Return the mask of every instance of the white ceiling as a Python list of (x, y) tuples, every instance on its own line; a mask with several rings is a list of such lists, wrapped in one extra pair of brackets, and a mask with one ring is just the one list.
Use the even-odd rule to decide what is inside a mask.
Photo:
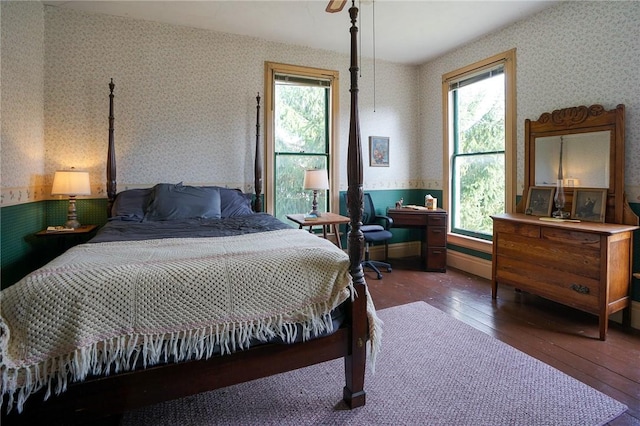
[[(523, 19), (563, 0), (483, 0), (461, 1), (397, 0), (364, 0), (355, 4), (360, 7), (359, 21), (361, 41), (361, 55), (374, 58), (374, 44), (376, 58), (404, 64), (421, 64), (473, 40)], [(246, 1), (242, 0), (192, 1), (183, 0), (169, 1), (43, 1), (48, 5), (119, 16), (243, 35), (272, 41), (324, 49), (344, 53), (349, 53), (349, 34), (350, 20), (347, 10), (351, 0), (341, 13), (330, 14), (324, 11), (329, 0), (298, 0), (278, 1), (264, 0)]]

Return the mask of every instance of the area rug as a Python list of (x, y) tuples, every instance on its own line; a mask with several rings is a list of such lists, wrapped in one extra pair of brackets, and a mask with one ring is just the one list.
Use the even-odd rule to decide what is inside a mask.
[(126, 413), (122, 425), (421, 425), (554, 425), (602, 425), (624, 413), (626, 406), (602, 393), (434, 308), (422, 301), (378, 311), (384, 323), (383, 347), (373, 374), (368, 371), (366, 379), (367, 404), (363, 407), (348, 411), (340, 398), (344, 384), (342, 360), (336, 360), (299, 370)]

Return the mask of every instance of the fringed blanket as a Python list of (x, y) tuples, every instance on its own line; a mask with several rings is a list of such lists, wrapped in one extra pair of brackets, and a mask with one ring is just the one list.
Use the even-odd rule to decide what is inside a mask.
[[(350, 297), (354, 297), (347, 255), (331, 243), (301, 230), (290, 229), (231, 237), (209, 238), (182, 238), (79, 245), (0, 293), (1, 308), (0, 339), (2, 397), (8, 396), (9, 408), (16, 405), (19, 412), (29, 394), (47, 386), (47, 394), (64, 392), (68, 381), (80, 381), (89, 376), (129, 370), (140, 363), (145, 366), (167, 361), (208, 358), (216, 349), (224, 354), (248, 347), (251, 341), (267, 341), (277, 336), (290, 343), (300, 331), (304, 339), (332, 330), (331, 310)], [(370, 304), (370, 326), (378, 326), (374, 310)]]

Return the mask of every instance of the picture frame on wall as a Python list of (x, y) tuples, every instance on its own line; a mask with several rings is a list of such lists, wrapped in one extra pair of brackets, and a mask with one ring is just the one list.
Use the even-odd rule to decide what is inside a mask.
[(369, 139), (370, 167), (389, 167), (389, 137), (371, 136), (370, 135)]
[(574, 191), (571, 212), (571, 217), (578, 220), (604, 223), (605, 219), (607, 193), (607, 189), (597, 188), (576, 188)]
[(555, 187), (534, 186), (529, 188), (526, 201), (525, 213), (536, 216), (543, 216), (550, 217), (554, 203), (553, 201), (555, 189)]

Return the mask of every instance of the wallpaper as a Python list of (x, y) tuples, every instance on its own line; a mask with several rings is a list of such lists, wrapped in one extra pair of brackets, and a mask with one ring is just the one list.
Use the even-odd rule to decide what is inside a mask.
[(2, 113), (1, 118), (1, 174), (2, 191), (0, 195), (0, 204), (17, 203), (42, 199), (43, 190), (42, 183), (44, 168), (44, 91), (44, 10), (39, 2), (2, 2), (0, 18), (1, 35), (0, 39), (2, 90), (0, 109)]
[[(49, 189), (54, 170), (73, 167), (90, 171), (94, 196), (104, 196), (105, 167), (108, 131), (108, 83), (112, 77), (115, 84), (115, 130), (118, 189), (149, 186), (159, 182), (181, 182), (196, 184), (215, 184), (252, 190), (255, 141), (256, 93), (263, 95), (264, 62), (269, 61), (338, 70), (341, 78), (340, 91), (340, 189), (346, 189), (346, 148), (349, 124), (349, 57), (342, 54), (204, 30), (43, 6), (45, 23), (44, 46), (44, 165), (45, 188)], [(364, 174), (368, 189), (419, 187), (424, 183), (418, 173), (420, 161), (412, 152), (418, 141), (418, 94), (414, 91), (418, 67), (376, 61), (375, 95), (373, 91), (373, 60), (362, 62), (360, 101), (363, 156), (368, 157), (368, 135), (390, 136), (390, 168), (365, 167)], [(18, 164), (8, 161), (2, 171), (4, 192), (6, 175), (17, 186), (27, 186), (32, 174), (21, 172)], [(349, 18), (345, 15), (345, 43), (349, 43)], [(10, 148), (16, 152), (21, 141)], [(383, 84), (393, 79), (394, 85)]]
[[(159, 181), (226, 185), (252, 191), (255, 132), (255, 96), (263, 91), (264, 61), (268, 61), (339, 70), (340, 74), (340, 190), (346, 189), (346, 145), (348, 138), (349, 93), (348, 56), (327, 51), (204, 30), (61, 9), (36, 2), (2, 2), (2, 157), (0, 206), (47, 198), (54, 170), (72, 167), (87, 169), (91, 174), (93, 196), (104, 196), (109, 80), (115, 81), (115, 133), (119, 188), (150, 186)], [(630, 201), (640, 202), (640, 89), (635, 80), (640, 66), (640, 2), (565, 2), (481, 39), (419, 67), (362, 58), (359, 98), (365, 189), (442, 188), (442, 144), (441, 75), (510, 48), (517, 48), (517, 89), (518, 189), (523, 181), (524, 118), (536, 118), (543, 112), (564, 107), (599, 103), (610, 109), (621, 102), (627, 106), (626, 187)], [(390, 137), (390, 167), (368, 167), (368, 136)], [(372, 31), (365, 20), (361, 30), (364, 38)], [(345, 16), (345, 44), (348, 40), (348, 20)]]
[(613, 109), (619, 104), (626, 105), (626, 154), (625, 187), (631, 202), (640, 202), (640, 86), (637, 82), (640, 65), (640, 2), (627, 1), (613, 2), (563, 2), (557, 6), (543, 11), (533, 17), (482, 38), (464, 47), (421, 66), (420, 73), (422, 100), (422, 142), (434, 155), (423, 155), (422, 176), (434, 177), (442, 175), (442, 151), (433, 141), (442, 141), (441, 76), (446, 73), (512, 48), (516, 48), (517, 94), (518, 188), (521, 193), (524, 179), (524, 122), (525, 118), (536, 119), (544, 112), (580, 105), (602, 104), (606, 109)]

